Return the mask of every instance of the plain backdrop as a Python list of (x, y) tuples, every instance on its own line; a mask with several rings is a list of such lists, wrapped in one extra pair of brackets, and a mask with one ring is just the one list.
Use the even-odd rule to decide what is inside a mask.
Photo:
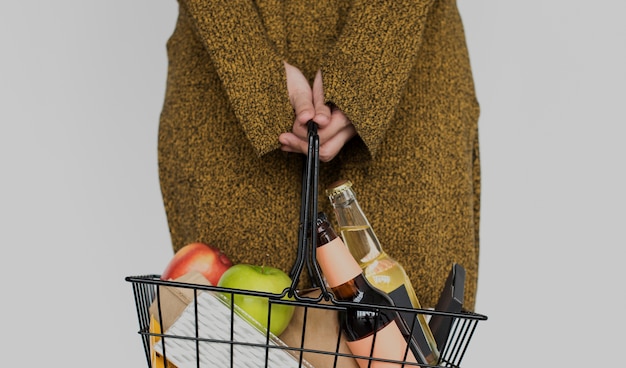
[[(4, 365), (15, 367), (57, 366), (74, 367), (146, 367), (131, 288), (124, 276), (161, 272), (172, 253), (158, 182), (156, 149), (158, 120), (164, 94), (167, 62), (164, 48), (178, 14), (175, 0), (50, 1), (1, 1), (0, 6), (0, 257), (0, 355)], [(480, 271), (477, 310), (490, 318), (480, 323), (463, 362), (462, 367), (597, 366), (621, 365), (626, 297), (622, 273), (626, 199), (625, 161), (626, 41), (625, 4), (617, 1), (531, 1), (461, 0), (459, 5), (464, 22), (481, 110), (480, 135), (483, 170)]]

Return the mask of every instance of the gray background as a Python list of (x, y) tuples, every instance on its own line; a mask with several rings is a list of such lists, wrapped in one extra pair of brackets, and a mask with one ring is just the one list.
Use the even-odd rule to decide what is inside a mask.
[[(156, 137), (166, 74), (165, 42), (173, 30), (177, 9), (175, 0), (54, 1), (0, 2), (0, 257), (2, 362), (21, 368), (50, 364), (73, 367), (145, 367), (130, 283), (124, 282), (124, 276), (161, 272), (172, 254), (157, 178)], [(477, 310), (490, 318), (480, 324), (462, 366), (466, 367), (575, 366), (621, 364), (625, 299), (619, 247), (625, 245), (624, 119), (626, 47), (625, 5), (616, 1), (476, 1), (460, 1), (481, 108), (480, 131), (483, 177), (480, 279)]]

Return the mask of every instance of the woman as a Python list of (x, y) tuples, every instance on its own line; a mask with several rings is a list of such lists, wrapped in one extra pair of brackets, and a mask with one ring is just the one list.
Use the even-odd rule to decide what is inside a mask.
[(231, 0), (227, 1), (180, 0), (179, 16), (174, 33), (168, 41), (169, 68), (166, 93), (159, 129), (159, 163), (162, 191), (174, 250), (197, 240), (220, 247), (235, 263), (267, 264), (289, 271), (295, 259), (299, 218), (301, 171), (306, 144), (305, 122), (312, 117), (319, 125), (321, 165), (320, 170), (320, 210), (333, 213), (322, 189), (341, 178), (351, 179), (361, 204), (386, 251), (406, 267), (423, 307), (434, 307), (453, 262), (466, 267), (466, 307), (473, 310), (478, 276), (480, 187), (477, 121), (479, 114), (462, 23), (454, 0), (324, 1)]

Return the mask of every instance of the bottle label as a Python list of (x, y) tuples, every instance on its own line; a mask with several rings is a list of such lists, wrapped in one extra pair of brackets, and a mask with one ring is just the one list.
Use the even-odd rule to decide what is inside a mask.
[[(355, 341), (350, 341), (346, 343), (352, 354), (357, 355), (376, 358), (394, 360), (404, 362), (418, 363), (409, 348), (407, 353), (407, 344), (396, 323), (391, 323), (377, 331), (373, 352), (372, 345), (374, 341), (374, 334)], [(369, 359), (356, 359), (359, 367), (384, 368), (391, 367), (396, 368), (401, 366), (401, 364), (381, 361), (372, 361), (369, 367)]]
[(319, 264), (330, 287), (335, 287), (343, 284), (353, 279), (362, 273), (362, 270), (347, 248), (339, 236), (328, 243), (316, 249), (316, 256)]

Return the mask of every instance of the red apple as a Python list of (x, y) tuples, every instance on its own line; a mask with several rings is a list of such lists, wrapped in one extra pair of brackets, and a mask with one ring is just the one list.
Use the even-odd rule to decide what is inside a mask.
[(231, 260), (220, 250), (217, 247), (198, 242), (194, 242), (186, 245), (178, 250), (168, 264), (161, 276), (161, 279), (166, 280), (176, 279), (181, 276), (192, 271), (196, 271), (202, 273), (212, 285), (217, 285), (220, 278), (225, 271), (233, 265)]

